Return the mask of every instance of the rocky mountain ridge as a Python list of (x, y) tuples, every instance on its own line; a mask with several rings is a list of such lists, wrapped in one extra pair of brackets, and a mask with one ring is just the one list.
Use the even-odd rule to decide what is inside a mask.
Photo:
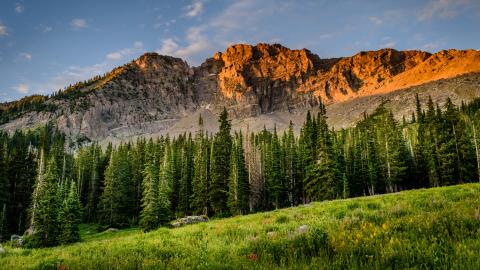
[[(333, 59), (322, 59), (306, 49), (292, 50), (277, 44), (261, 44), (255, 46), (242, 44), (234, 45), (208, 59), (198, 67), (191, 67), (181, 59), (149, 52), (131, 62), (114, 70), (102, 77), (74, 87), (67, 92), (50, 98), (39, 98), (34, 109), (24, 109), (13, 116), (8, 114), (12, 104), (0, 106), (0, 112), (9, 119), (0, 126), (4, 130), (12, 131), (19, 128), (27, 128), (52, 121), (64, 132), (73, 137), (95, 140), (111, 140), (151, 134), (175, 133), (185, 128), (184, 123), (196, 124), (192, 116), (201, 112), (212, 117), (223, 107), (227, 108), (234, 120), (234, 127), (244, 126), (248, 119), (262, 119), (266, 124), (283, 121), (288, 118), (297, 119), (309, 109), (315, 108), (320, 99), (336, 108), (337, 113), (341, 113), (341, 104), (356, 104), (348, 101), (369, 96), (387, 95), (392, 99), (392, 92), (401, 89), (417, 88), (434, 96), (456, 96), (455, 101), (480, 96), (479, 79), (475, 74), (480, 73), (480, 51), (470, 50), (447, 50), (432, 54), (421, 51), (398, 51), (391, 49), (382, 49), (377, 51), (361, 52), (353, 56)], [(460, 96), (459, 91), (441, 90), (445, 93), (435, 93), (435, 87), (420, 87), (451, 79), (464, 90)], [(344, 122), (333, 124), (344, 127)], [(468, 76), (459, 81), (456, 77)], [(282, 114), (281, 121), (275, 117)], [(259, 125), (252, 125), (253, 131)], [(358, 115), (350, 115), (352, 119)]]

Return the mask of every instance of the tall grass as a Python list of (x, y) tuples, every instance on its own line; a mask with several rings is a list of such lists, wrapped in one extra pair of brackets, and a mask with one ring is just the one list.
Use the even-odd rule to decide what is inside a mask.
[(115, 232), (94, 233), (94, 227), (86, 225), (82, 226), (82, 242), (67, 246), (42, 249), (25, 249), (6, 247), (7, 253), (0, 258), (0, 269), (218, 269), (310, 269), (402, 269), (406, 268), (425, 269), (480, 269), (480, 183), (403, 192), (396, 194), (314, 203), (299, 207), (224, 219), (173, 229), (164, 228), (144, 234), (137, 229), (122, 230)]

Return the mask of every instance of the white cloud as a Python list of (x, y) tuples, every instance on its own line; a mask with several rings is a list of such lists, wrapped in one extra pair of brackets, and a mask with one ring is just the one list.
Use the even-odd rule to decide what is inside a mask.
[(178, 50), (179, 46), (172, 38), (167, 38), (162, 41), (162, 47), (158, 51), (159, 54), (170, 55), (175, 55), (175, 52)]
[(382, 44), (381, 47), (386, 48), (394, 48), (396, 44), (396, 42), (394, 41), (389, 41), (389, 42)]
[(325, 34), (320, 34), (318, 37), (318, 38), (323, 39), (328, 39), (334, 37), (334, 34), (332, 33), (323, 33)]
[(431, 51), (437, 50), (440, 46), (441, 44), (438, 42), (430, 42), (432, 43), (427, 43), (422, 46), (423, 51), (424, 50)]
[(135, 41), (132, 48), (126, 48), (110, 53), (106, 55), (107, 60), (113, 61), (117, 61), (121, 60), (125, 57), (130, 56), (136, 53), (143, 51), (143, 43), (140, 41)]
[(0, 22), (0, 37), (8, 35), (7, 28), (7, 27)]
[(32, 59), (32, 55), (31, 54), (26, 52), (23, 52), (19, 54), (20, 57), (28, 61), (30, 61)]
[[(30, 86), (34, 89), (38, 89), (38, 92), (46, 94), (57, 90), (62, 89), (71, 84), (89, 79), (97, 75), (101, 75), (112, 70), (116, 66), (115, 57), (110, 57), (106, 56), (106, 60), (100, 63), (87, 66), (71, 66), (57, 74), (45, 82), (33, 84)], [(139, 41), (133, 42), (133, 47), (131, 48), (122, 49), (112, 53), (119, 53), (122, 58), (142, 51), (143, 49), (143, 43)]]
[[(185, 59), (192, 64), (198, 64), (202, 61), (206, 55), (211, 55), (213, 48), (228, 46), (241, 41), (246, 42), (251, 42), (255, 39), (255, 35), (258, 31), (259, 27), (259, 21), (270, 16), (278, 15), (288, 10), (289, 5), (294, 5), (295, 2), (271, 0), (264, 0), (260, 1), (254, 0), (235, 0), (217, 15), (207, 20), (203, 23), (197, 26), (188, 28), (184, 37), (168, 37), (162, 40), (161, 48), (157, 52), (161, 54), (171, 55)], [(249, 40), (245, 40), (244, 33), (248, 31)]]
[(203, 2), (199, 0), (193, 0), (193, 2), (189, 5), (186, 8), (187, 12), (186, 10), (185, 16), (190, 17), (195, 17), (201, 14), (203, 10), (204, 6), (203, 7)]
[(393, 37), (387, 36), (386, 36), (381, 39), (382, 43), (380, 46), (382, 48), (394, 48), (396, 45), (397, 44), (396, 41), (391, 38)]
[(73, 29), (77, 30), (85, 28), (88, 26), (86, 19), (76, 18), (72, 20), (70, 24)]
[(375, 16), (371, 16), (370, 15), (369, 20), (376, 25), (381, 25), (383, 23), (382, 19), (379, 18)]
[(431, 0), (425, 7), (425, 8), (418, 13), (417, 18), (420, 21), (428, 21), (433, 19), (436, 17), (443, 19), (452, 18), (456, 16), (463, 11), (467, 10), (472, 5), (471, 0)]
[(187, 43), (184, 47), (180, 46), (174, 39), (170, 38), (164, 39), (162, 42), (162, 47), (158, 51), (159, 54), (169, 55), (187, 59), (191, 61), (192, 59), (191, 57), (199, 53), (211, 48), (211, 45), (208, 39), (203, 33), (203, 29), (200, 27), (190, 27), (187, 31), (186, 39)]
[(43, 32), (49, 32), (53, 30), (53, 27), (45, 25), (41, 25), (40, 28), (42, 31)]
[(68, 67), (67, 69), (59, 73), (44, 83), (39, 83), (31, 86), (35, 89), (38, 89), (40, 93), (49, 93), (57, 90), (62, 89), (71, 84), (89, 79), (97, 75), (101, 75), (107, 72), (114, 67), (110, 65), (106, 62), (101, 63), (83, 67), (73, 66)]
[(23, 94), (27, 94), (28, 93), (30, 88), (29, 89), (29, 85), (25, 84), (20, 84), (18, 85), (13, 87), (15, 90)]
[(177, 22), (177, 20), (175, 19), (171, 19), (171, 20), (164, 22), (158, 22), (154, 24), (154, 28), (157, 29), (163, 27), (167, 28), (166, 29)]
[(117, 60), (121, 60), (123, 57), (121, 53), (119, 52), (114, 52), (107, 54), (106, 57), (108, 60), (116, 61)]
[(22, 13), (24, 10), (24, 6), (20, 3), (16, 3), (15, 8), (15, 12), (18, 13)]

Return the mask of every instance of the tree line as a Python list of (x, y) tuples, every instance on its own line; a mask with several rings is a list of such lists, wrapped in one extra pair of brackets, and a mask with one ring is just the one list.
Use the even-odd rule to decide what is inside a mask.
[(11, 136), (0, 134), (0, 237), (6, 238), (7, 234), (27, 232), (30, 246), (50, 246), (78, 241), (78, 223), (99, 223), (99, 228), (140, 226), (145, 232), (167, 224), (173, 219), (188, 215), (202, 215), (222, 217), (283, 208), (316, 201), (388, 193), (409, 189), (439, 186), (478, 181), (480, 173), (479, 140), (480, 99), (456, 107), (449, 98), (442, 107), (429, 99), (423, 107), (417, 95), (417, 107), (411, 118), (397, 121), (384, 102), (370, 115), (365, 114), (355, 127), (336, 131), (328, 126), (325, 106), (321, 102), (316, 114), (308, 112), (299, 136), (295, 135), (293, 123), (283, 132), (265, 129), (256, 133), (233, 131), (225, 108), (219, 117), (219, 131), (213, 135), (206, 132), (201, 116), (196, 134), (183, 134), (174, 138), (163, 136), (154, 140), (139, 139), (134, 143), (128, 143), (102, 148), (96, 142), (72, 153), (66, 145), (66, 138), (50, 125), (35, 131), (17, 132)]

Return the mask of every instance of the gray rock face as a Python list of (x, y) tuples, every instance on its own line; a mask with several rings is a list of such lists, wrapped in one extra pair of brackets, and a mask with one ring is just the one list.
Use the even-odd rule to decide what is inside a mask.
[(187, 216), (183, 218), (181, 218), (171, 222), (171, 226), (174, 227), (180, 227), (186, 225), (198, 223), (203, 222), (208, 222), (209, 220), (207, 216)]

